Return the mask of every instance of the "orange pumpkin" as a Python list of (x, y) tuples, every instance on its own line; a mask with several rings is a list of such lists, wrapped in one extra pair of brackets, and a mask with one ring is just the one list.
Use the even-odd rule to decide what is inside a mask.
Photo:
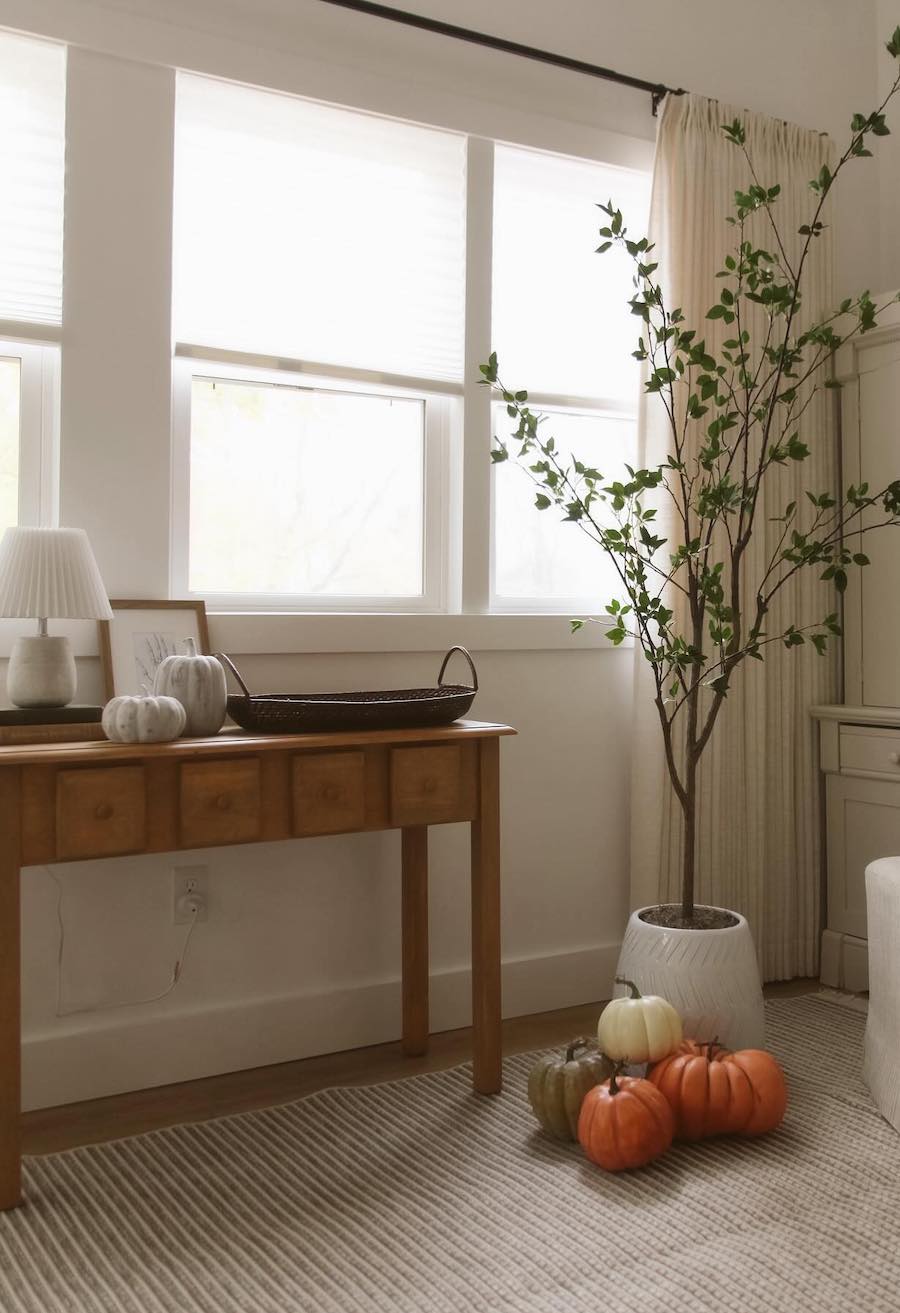
[(782, 1070), (773, 1056), (764, 1050), (748, 1049), (729, 1054), (725, 1060), (728, 1064), (740, 1068), (748, 1078), (753, 1094), (753, 1107), (749, 1119), (738, 1133), (744, 1136), (760, 1136), (776, 1128), (784, 1117), (788, 1096), (786, 1081)]
[(646, 1076), (666, 1098), (674, 1114), (676, 1138), (696, 1140), (724, 1134), (739, 1133), (749, 1121), (754, 1107), (754, 1097), (749, 1077), (743, 1067), (728, 1061), (729, 1052), (713, 1042), (703, 1044), (686, 1039), (673, 1054), (653, 1065)]
[(673, 1141), (674, 1119), (669, 1103), (656, 1087), (647, 1080), (614, 1075), (611, 1079), (589, 1090), (583, 1100), (578, 1122), (578, 1138), (588, 1158), (605, 1169), (613, 1172), (641, 1167), (664, 1153)]
[(648, 1072), (648, 1079), (662, 1092), (673, 1111), (677, 1136), (694, 1140), (722, 1134), (761, 1135), (775, 1128), (783, 1118), (787, 1102), (787, 1090), (783, 1072), (774, 1058), (763, 1050), (743, 1050), (733, 1054), (714, 1043), (701, 1044), (688, 1040), (674, 1054), (654, 1065)]

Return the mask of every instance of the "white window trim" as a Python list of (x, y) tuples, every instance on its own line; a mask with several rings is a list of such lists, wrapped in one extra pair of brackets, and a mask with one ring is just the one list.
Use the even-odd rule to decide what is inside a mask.
[[(452, 524), (458, 513), (454, 491), (459, 483), (452, 467), (458, 463), (461, 427), (458, 421), (459, 404), (445, 389), (439, 392), (408, 379), (401, 380), (321, 366), (314, 373), (307, 362), (282, 360), (276, 364), (263, 358), (234, 352), (205, 352), (197, 346), (180, 347), (173, 366), (173, 396), (172, 505), (170, 557), (170, 590), (173, 597), (202, 598), (210, 611), (256, 613), (446, 613), (460, 592), (453, 552), (448, 549)], [(423, 483), (423, 593), (417, 596), (336, 596), (192, 591), (189, 580), (191, 383), (195, 377), (212, 377), (279, 386), (322, 387), (333, 391), (402, 396), (423, 401), (425, 417)]]

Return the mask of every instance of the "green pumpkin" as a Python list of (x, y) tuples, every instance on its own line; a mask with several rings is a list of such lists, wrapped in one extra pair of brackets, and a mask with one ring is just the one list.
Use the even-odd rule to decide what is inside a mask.
[(577, 1127), (582, 1101), (590, 1089), (610, 1078), (614, 1070), (614, 1064), (597, 1049), (596, 1041), (579, 1037), (568, 1044), (564, 1058), (553, 1054), (539, 1059), (528, 1076), (528, 1098), (534, 1112), (543, 1129), (556, 1139), (573, 1141), (577, 1140)]

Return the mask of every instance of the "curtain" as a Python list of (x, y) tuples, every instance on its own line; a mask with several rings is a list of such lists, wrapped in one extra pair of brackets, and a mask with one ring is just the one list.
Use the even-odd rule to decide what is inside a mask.
[[(738, 671), (701, 764), (698, 789), (697, 900), (742, 911), (753, 929), (764, 980), (817, 974), (821, 892), (819, 778), (811, 704), (837, 700), (839, 657), (834, 643), (822, 658), (809, 645), (791, 650), (772, 643), (764, 663), (747, 660)], [(668, 96), (661, 117), (654, 173), (649, 230), (669, 307), (682, 306), (686, 322), (717, 351), (735, 329), (704, 315), (718, 299), (721, 282), (714, 276), (737, 237), (727, 222), (736, 189), (746, 190), (752, 180), (742, 152), (725, 138), (721, 125), (740, 118), (760, 183), (783, 187), (774, 209), (791, 258), (803, 240), (796, 230), (810, 218), (815, 198), (808, 185), (825, 162), (833, 163), (833, 145), (826, 136), (697, 96)], [(633, 744), (631, 906), (679, 900), (681, 812), (667, 782), (649, 667), (636, 646), (636, 705)], [(769, 522), (793, 498), (804, 502), (803, 489), (835, 489), (838, 475), (834, 392), (822, 389), (803, 416), (800, 432), (813, 454), (804, 462), (791, 462), (771, 474), (745, 563), (748, 576), (756, 577), (782, 526)], [(815, 569), (800, 570), (777, 596), (766, 629), (816, 621), (838, 608), (836, 595)], [(832, 245), (829, 228), (814, 244), (804, 275), (803, 320), (833, 309)], [(665, 458), (671, 443), (658, 397), (642, 400), (641, 463), (651, 465)], [(754, 214), (747, 238), (768, 248), (773, 240), (765, 213)], [(748, 327), (758, 342), (763, 320), (758, 314)], [(675, 525), (668, 523), (670, 541), (677, 540)], [(680, 593), (669, 603), (678, 610)]]

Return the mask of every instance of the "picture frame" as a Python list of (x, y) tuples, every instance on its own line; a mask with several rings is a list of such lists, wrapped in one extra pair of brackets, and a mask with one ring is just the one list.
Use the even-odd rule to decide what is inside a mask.
[(157, 666), (165, 656), (185, 652), (184, 639), (193, 638), (198, 653), (209, 654), (210, 644), (205, 602), (198, 600), (110, 599), (114, 619), (99, 621), (99, 649), (106, 698), (151, 691)]

